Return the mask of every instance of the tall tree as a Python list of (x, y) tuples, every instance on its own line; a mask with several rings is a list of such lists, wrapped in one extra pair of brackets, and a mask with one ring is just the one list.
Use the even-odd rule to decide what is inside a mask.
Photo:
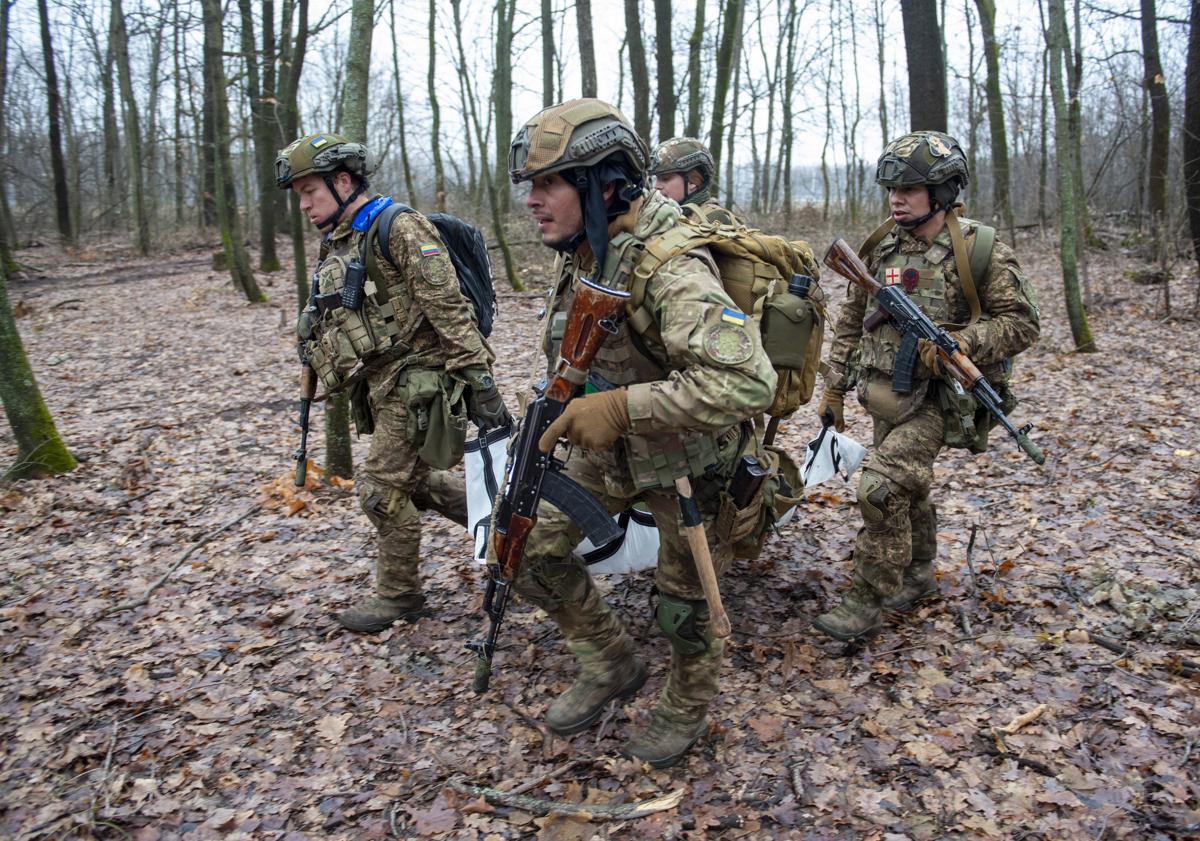
[[(267, 66), (265, 59), (261, 59), (255, 40), (255, 29), (251, 0), (238, 0), (241, 22), (241, 43), (246, 72), (246, 86), (250, 109), (259, 215), (260, 255), (260, 267), (265, 271), (276, 271), (280, 266), (275, 246), (275, 226), (278, 190), (274, 178), (274, 160), (279, 147), (274, 132), (267, 122), (270, 109), (266, 101), (269, 90), (265, 77)], [(264, 30), (270, 28), (268, 10), (264, 8)]]
[(436, 72), (436, 0), (429, 0), (429, 15), (428, 44), (429, 56), (427, 80), (431, 115), (431, 136), (434, 170), (435, 206), (440, 211), (446, 211), (446, 188), (444, 171), (440, 148), (440, 109), (437, 97)]
[(58, 230), (64, 241), (69, 244), (74, 241), (72, 229), (70, 200), (66, 168), (62, 145), (61, 114), (61, 103), (51, 33), (47, 0), (38, 0), (38, 7), (48, 106), (47, 115), (52, 177)]
[(267, 298), (258, 287), (245, 246), (238, 209), (230, 150), (230, 128), (225, 75), (223, 60), (224, 50), (221, 0), (201, 0), (204, 31), (204, 45), (205, 97), (212, 115), (217, 219), (225, 257), (235, 287), (241, 290), (250, 302), (264, 302)]
[(1063, 67), (1068, 62), (1067, 27), (1064, 0), (1049, 0), (1049, 18), (1046, 35), (1049, 50), (1051, 94), (1055, 116), (1056, 180), (1058, 191), (1060, 234), (1060, 254), (1067, 314), (1077, 351), (1094, 352), (1097, 348), (1091, 333), (1082, 298), (1078, 268), (1078, 213), (1075, 205), (1080, 191), (1075, 183), (1076, 171), (1073, 159), (1076, 150), (1070, 136), (1070, 115), (1064, 88)]
[(183, 122), (183, 77), (181, 68), (182, 44), (182, 26), (180, 16), (180, 0), (176, 0), (172, 4), (173, 23), (172, 28), (172, 44), (174, 103), (174, 149), (173, 160), (174, 182), (174, 205), (175, 223), (177, 227), (182, 227), (184, 219), (184, 151)]
[(694, 25), (688, 41), (688, 117), (684, 135), (698, 139), (701, 129), (701, 57), (705, 27), (706, 0), (696, 0)]
[[(392, 49), (393, 65), (393, 79), (395, 91), (399, 141), (402, 166), (408, 205), (417, 208), (417, 200), (409, 158), (407, 140), (404, 96), (402, 90), (399, 60), (399, 49)], [(396, 28), (395, 7), (398, 0), (389, 0), (389, 13), (393, 44), (399, 44), (399, 36)]]
[(553, 0), (541, 0), (541, 13), (540, 17), (541, 29), (542, 63), (542, 98), (543, 108), (551, 107), (555, 102), (555, 47), (553, 19)]
[[(716, 59), (716, 74), (714, 86), (712, 119), (709, 142), (709, 147), (719, 170), (723, 140), (726, 131), (725, 118), (725, 103), (732, 74), (736, 43), (740, 40), (744, 0), (726, 0), (721, 40)], [(715, 193), (719, 174), (715, 172), (712, 181)]]
[[(0, 270), (11, 273), (16, 268), (13, 259), (13, 251), (17, 244), (17, 236), (6, 190), (0, 189), (0, 247), (4, 247), (0, 254), (4, 264), (0, 266)], [(14, 0), (0, 0), (0, 103), (4, 103), (3, 94), (7, 88), (8, 67), (7, 54), (10, 12)], [(0, 153), (7, 149), (7, 109), (0, 107)], [(0, 167), (0, 178), (3, 178), (3, 167)]]
[[(308, 41), (308, 0), (284, 0), (281, 8), (280, 51), (281, 71), (278, 96), (281, 116), (281, 147), (299, 136), (299, 117), (298, 92)], [(306, 267), (305, 240), (305, 223), (300, 214), (298, 196), (289, 190), (289, 225), (293, 249), (294, 281), (296, 286), (298, 311), (305, 306), (309, 295), (309, 280)], [(297, 18), (295, 36), (290, 33), (293, 16)]]
[(575, 0), (579, 45), (579, 54), (581, 78), (581, 95), (586, 98), (597, 97), (597, 82), (591, 7), (591, 0)]
[(1149, 93), (1151, 109), (1151, 140), (1149, 160), (1149, 180), (1150, 214), (1157, 250), (1161, 251), (1167, 218), (1167, 189), (1170, 130), (1170, 110), (1166, 83), (1160, 58), (1157, 30), (1156, 0), (1141, 0), (1141, 34), (1144, 68), (1144, 84)]
[(995, 34), (995, 9), (994, 0), (975, 0), (980, 19), (986, 65), (986, 91), (992, 166), (992, 202), (994, 215), (1008, 229), (1010, 241), (1015, 241), (1015, 232), (1009, 185), (1009, 158), (1004, 106), (1000, 81), (1000, 47)]
[(656, 31), (657, 107), (659, 122), (659, 140), (667, 140), (675, 135), (675, 115), (677, 104), (675, 89), (673, 33), (672, 24), (672, 9), (671, 0), (654, 0)]
[(624, 0), (626, 38), (629, 51), (629, 67), (634, 96), (634, 112), (633, 119), (635, 131), (642, 138), (650, 138), (651, 118), (649, 97), (650, 87), (647, 59), (641, 32), (640, 7), (640, 0)]
[[(496, 0), (495, 72), (493, 78), (493, 96), (495, 120), (495, 180), (494, 189), (503, 213), (510, 210), (510, 184), (507, 171), (508, 154), (513, 132), (512, 91), (513, 86), (512, 49), (516, 0)], [(486, 154), (486, 146), (480, 146), (481, 157)]]
[(938, 19), (936, 0), (900, 0), (908, 71), (910, 111), (910, 131), (925, 130), (947, 131), (947, 99), (945, 69), (942, 50), (942, 40)]
[(150, 250), (150, 225), (143, 171), (144, 161), (139, 114), (133, 84), (128, 51), (128, 34), (120, 0), (111, 0), (110, 39), (117, 68), (122, 104), (122, 113), (133, 206), (137, 246), (140, 253), (146, 255)]
[[(1200, 3), (1192, 2), (1185, 76), (1185, 105), (1183, 127), (1183, 165), (1188, 219), (1193, 249), (1193, 257), (1200, 263)], [(1200, 314), (1200, 286), (1196, 294), (1196, 310)]]

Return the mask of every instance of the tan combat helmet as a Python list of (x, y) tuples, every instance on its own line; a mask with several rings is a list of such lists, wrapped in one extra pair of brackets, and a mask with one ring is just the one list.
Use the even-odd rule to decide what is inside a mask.
[(904, 227), (917, 227), (938, 211), (950, 209), (960, 190), (969, 183), (969, 172), (966, 157), (959, 142), (945, 133), (934, 131), (918, 131), (901, 136), (887, 145), (878, 161), (875, 181), (885, 188), (913, 186), (923, 184), (928, 186), (931, 200), (931, 213), (927, 216), (909, 223)]
[[(339, 209), (316, 227), (322, 230), (335, 226), (347, 207), (368, 189), (368, 178), (376, 169), (376, 160), (365, 145), (349, 141), (345, 137), (330, 133), (319, 133), (301, 137), (279, 152), (275, 162), (276, 185), (281, 189), (289, 189), (296, 179), (310, 175), (320, 175), (337, 202)], [(354, 176), (357, 183), (355, 190), (344, 200), (334, 187), (334, 177), (338, 171), (345, 171)]]
[(683, 203), (701, 204), (711, 197), (711, 180), (716, 168), (714, 159), (708, 148), (698, 139), (687, 137), (675, 137), (663, 142), (655, 149), (651, 159), (650, 173), (655, 176), (673, 173), (682, 173), (686, 179), (687, 174), (693, 170), (699, 171), (702, 179), (700, 186), (689, 193), (689, 186), (686, 182)]
[[(603, 266), (608, 240), (608, 222), (626, 212), (647, 186), (648, 149), (627, 118), (615, 107), (597, 99), (576, 99), (555, 105), (538, 113), (519, 130), (511, 143), (509, 161), (510, 178), (514, 184), (557, 173), (574, 186), (579, 193), (584, 227), (565, 240), (549, 244), (560, 251), (574, 251), (587, 239), (599, 266)], [(604, 197), (605, 187), (616, 184), (616, 190), (607, 202)]]

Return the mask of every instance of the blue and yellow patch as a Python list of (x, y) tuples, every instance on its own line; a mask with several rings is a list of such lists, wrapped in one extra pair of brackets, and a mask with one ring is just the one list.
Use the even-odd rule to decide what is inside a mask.
[(745, 322), (746, 316), (741, 312), (727, 308), (724, 308), (721, 315), (722, 322), (742, 326)]
[(327, 137), (321, 136), (317, 137), (310, 141), (310, 145), (314, 148), (318, 149), (322, 147), (328, 143)]
[(426, 242), (419, 245), (420, 252), (423, 257), (431, 257), (440, 255), (442, 253), (440, 248), (436, 243)]

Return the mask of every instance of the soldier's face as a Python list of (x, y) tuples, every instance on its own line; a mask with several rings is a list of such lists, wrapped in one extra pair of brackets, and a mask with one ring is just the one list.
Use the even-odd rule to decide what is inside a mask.
[(552, 247), (566, 242), (583, 228), (583, 216), (579, 193), (574, 186), (556, 173), (535, 177), (531, 182), (530, 192), (525, 202), (535, 220), (545, 245)]
[(924, 185), (889, 187), (889, 205), (893, 217), (897, 223), (902, 223), (920, 218), (931, 211), (928, 188)]
[[(314, 226), (318, 226), (338, 210), (338, 204), (322, 177), (316, 174), (311, 174), (296, 179), (292, 183), (292, 188), (299, 198), (300, 212), (305, 215)], [(354, 184), (350, 174), (343, 171), (335, 174), (333, 187), (338, 190), (344, 201), (353, 192)]]
[(686, 182), (683, 174), (678, 172), (660, 174), (656, 176), (655, 187), (663, 196), (679, 203), (683, 202), (685, 195)]

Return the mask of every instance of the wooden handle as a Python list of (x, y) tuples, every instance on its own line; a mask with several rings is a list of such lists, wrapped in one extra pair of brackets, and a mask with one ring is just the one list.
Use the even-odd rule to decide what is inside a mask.
[[(681, 502), (681, 509), (684, 513), (683, 523), (691, 552), (710, 613), (710, 625), (713, 635), (718, 638), (727, 638), (731, 632), (730, 622), (722, 602), (716, 575), (703, 526), (698, 517), (688, 518), (686, 511), (689, 506), (695, 510), (690, 481), (686, 476), (675, 479), (675, 483)], [(695, 522), (688, 521), (694, 518)]]

